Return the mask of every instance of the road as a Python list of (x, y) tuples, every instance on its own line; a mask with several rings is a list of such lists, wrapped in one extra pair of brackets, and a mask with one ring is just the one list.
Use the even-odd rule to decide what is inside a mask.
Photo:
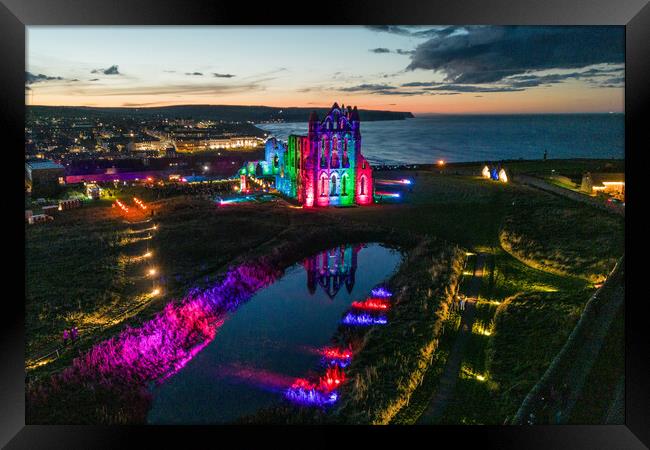
[(450, 354), (436, 391), (427, 409), (420, 417), (417, 424), (434, 424), (443, 414), (449, 401), (453, 395), (458, 378), (459, 373), (466, 344), (471, 334), (475, 315), (475, 305), (482, 282), (486, 258), (486, 254), (477, 254), (474, 272), (471, 280), (464, 292), (467, 298), (465, 308), (462, 312), (460, 330)]

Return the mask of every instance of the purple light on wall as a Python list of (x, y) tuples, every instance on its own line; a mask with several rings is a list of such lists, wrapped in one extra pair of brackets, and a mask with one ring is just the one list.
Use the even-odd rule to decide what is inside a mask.
[(386, 324), (387, 320), (385, 316), (374, 317), (366, 313), (361, 314), (347, 313), (342, 322), (347, 325), (359, 325), (363, 326), (374, 325)]

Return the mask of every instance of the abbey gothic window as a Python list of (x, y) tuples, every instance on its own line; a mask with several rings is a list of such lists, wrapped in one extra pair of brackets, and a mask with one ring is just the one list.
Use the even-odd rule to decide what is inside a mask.
[(337, 196), (337, 187), (338, 189), (337, 182), (337, 175), (338, 174), (334, 173), (331, 178), (331, 187), (330, 196)]

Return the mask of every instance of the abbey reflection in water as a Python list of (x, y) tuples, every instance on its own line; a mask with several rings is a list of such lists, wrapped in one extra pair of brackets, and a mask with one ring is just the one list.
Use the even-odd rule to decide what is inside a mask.
[(333, 299), (337, 294), (342, 286), (345, 285), (347, 292), (351, 293), (354, 287), (356, 270), (357, 270), (357, 256), (363, 245), (343, 245), (318, 253), (306, 259), (303, 263), (304, 268), (307, 273), (307, 285), (309, 292), (313, 295), (316, 291), (317, 285), (323, 289), (330, 299)]
[[(381, 326), (386, 324), (386, 308), (372, 308), (379, 300), (368, 301), (374, 289), (389, 278), (401, 261), (401, 253), (378, 244), (371, 243), (359, 245), (339, 245), (303, 259), (298, 264), (280, 272), (273, 281), (252, 293), (250, 297), (230, 309), (214, 338), (195, 357), (154, 390), (154, 401), (148, 419), (151, 424), (171, 424), (227, 423), (282, 401), (290, 388), (297, 397), (288, 399), (298, 402), (301, 398), (331, 401), (336, 392), (331, 391), (332, 385), (321, 383), (321, 376), (325, 381), (337, 379), (323, 367), (324, 349), (331, 347), (340, 328)], [(307, 380), (306, 384), (296, 385), (297, 377)]]

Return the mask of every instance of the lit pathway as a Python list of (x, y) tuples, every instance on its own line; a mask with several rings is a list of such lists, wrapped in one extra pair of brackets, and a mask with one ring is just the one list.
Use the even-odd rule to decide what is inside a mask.
[[(71, 341), (65, 346), (58, 338), (48, 350), (43, 350), (41, 356), (33, 358), (26, 359), (26, 370), (30, 370), (47, 364), (59, 358), (65, 353), (70, 350), (78, 347), (81, 340), (86, 340), (93, 335), (119, 323), (129, 316), (142, 310), (153, 300), (155, 296), (151, 296), (143, 301), (130, 305), (125, 309), (116, 313), (111, 317), (106, 316), (100, 317), (105, 319), (104, 323), (78, 328), (79, 336), (76, 341)], [(126, 217), (121, 222), (129, 225), (141, 225), (145, 226), (152, 221), (152, 216), (148, 216), (142, 220), (137, 221), (133, 221)], [(147, 242), (146, 248), (146, 252), (149, 253), (149, 246)], [(157, 226), (154, 224), (153, 231), (157, 231)], [(150, 238), (153, 237), (153, 232), (149, 231)], [(135, 230), (138, 231), (147, 231), (147, 229)]]
[(540, 178), (527, 175), (518, 175), (513, 178), (513, 182), (517, 182), (531, 186), (544, 191), (556, 194), (560, 196), (591, 205), (604, 210), (618, 214), (625, 217), (625, 207), (621, 205), (613, 205), (609, 207), (602, 201), (597, 198), (554, 185)]
[(422, 414), (417, 423), (420, 424), (433, 424), (442, 416), (449, 401), (452, 398), (461, 366), (462, 358), (467, 341), (471, 333), (475, 314), (475, 301), (478, 296), (482, 281), (486, 257), (486, 254), (477, 254), (476, 261), (473, 277), (464, 293), (468, 299), (461, 317), (461, 321), (460, 330), (450, 354), (443, 373), (440, 379), (438, 387), (426, 411)]

